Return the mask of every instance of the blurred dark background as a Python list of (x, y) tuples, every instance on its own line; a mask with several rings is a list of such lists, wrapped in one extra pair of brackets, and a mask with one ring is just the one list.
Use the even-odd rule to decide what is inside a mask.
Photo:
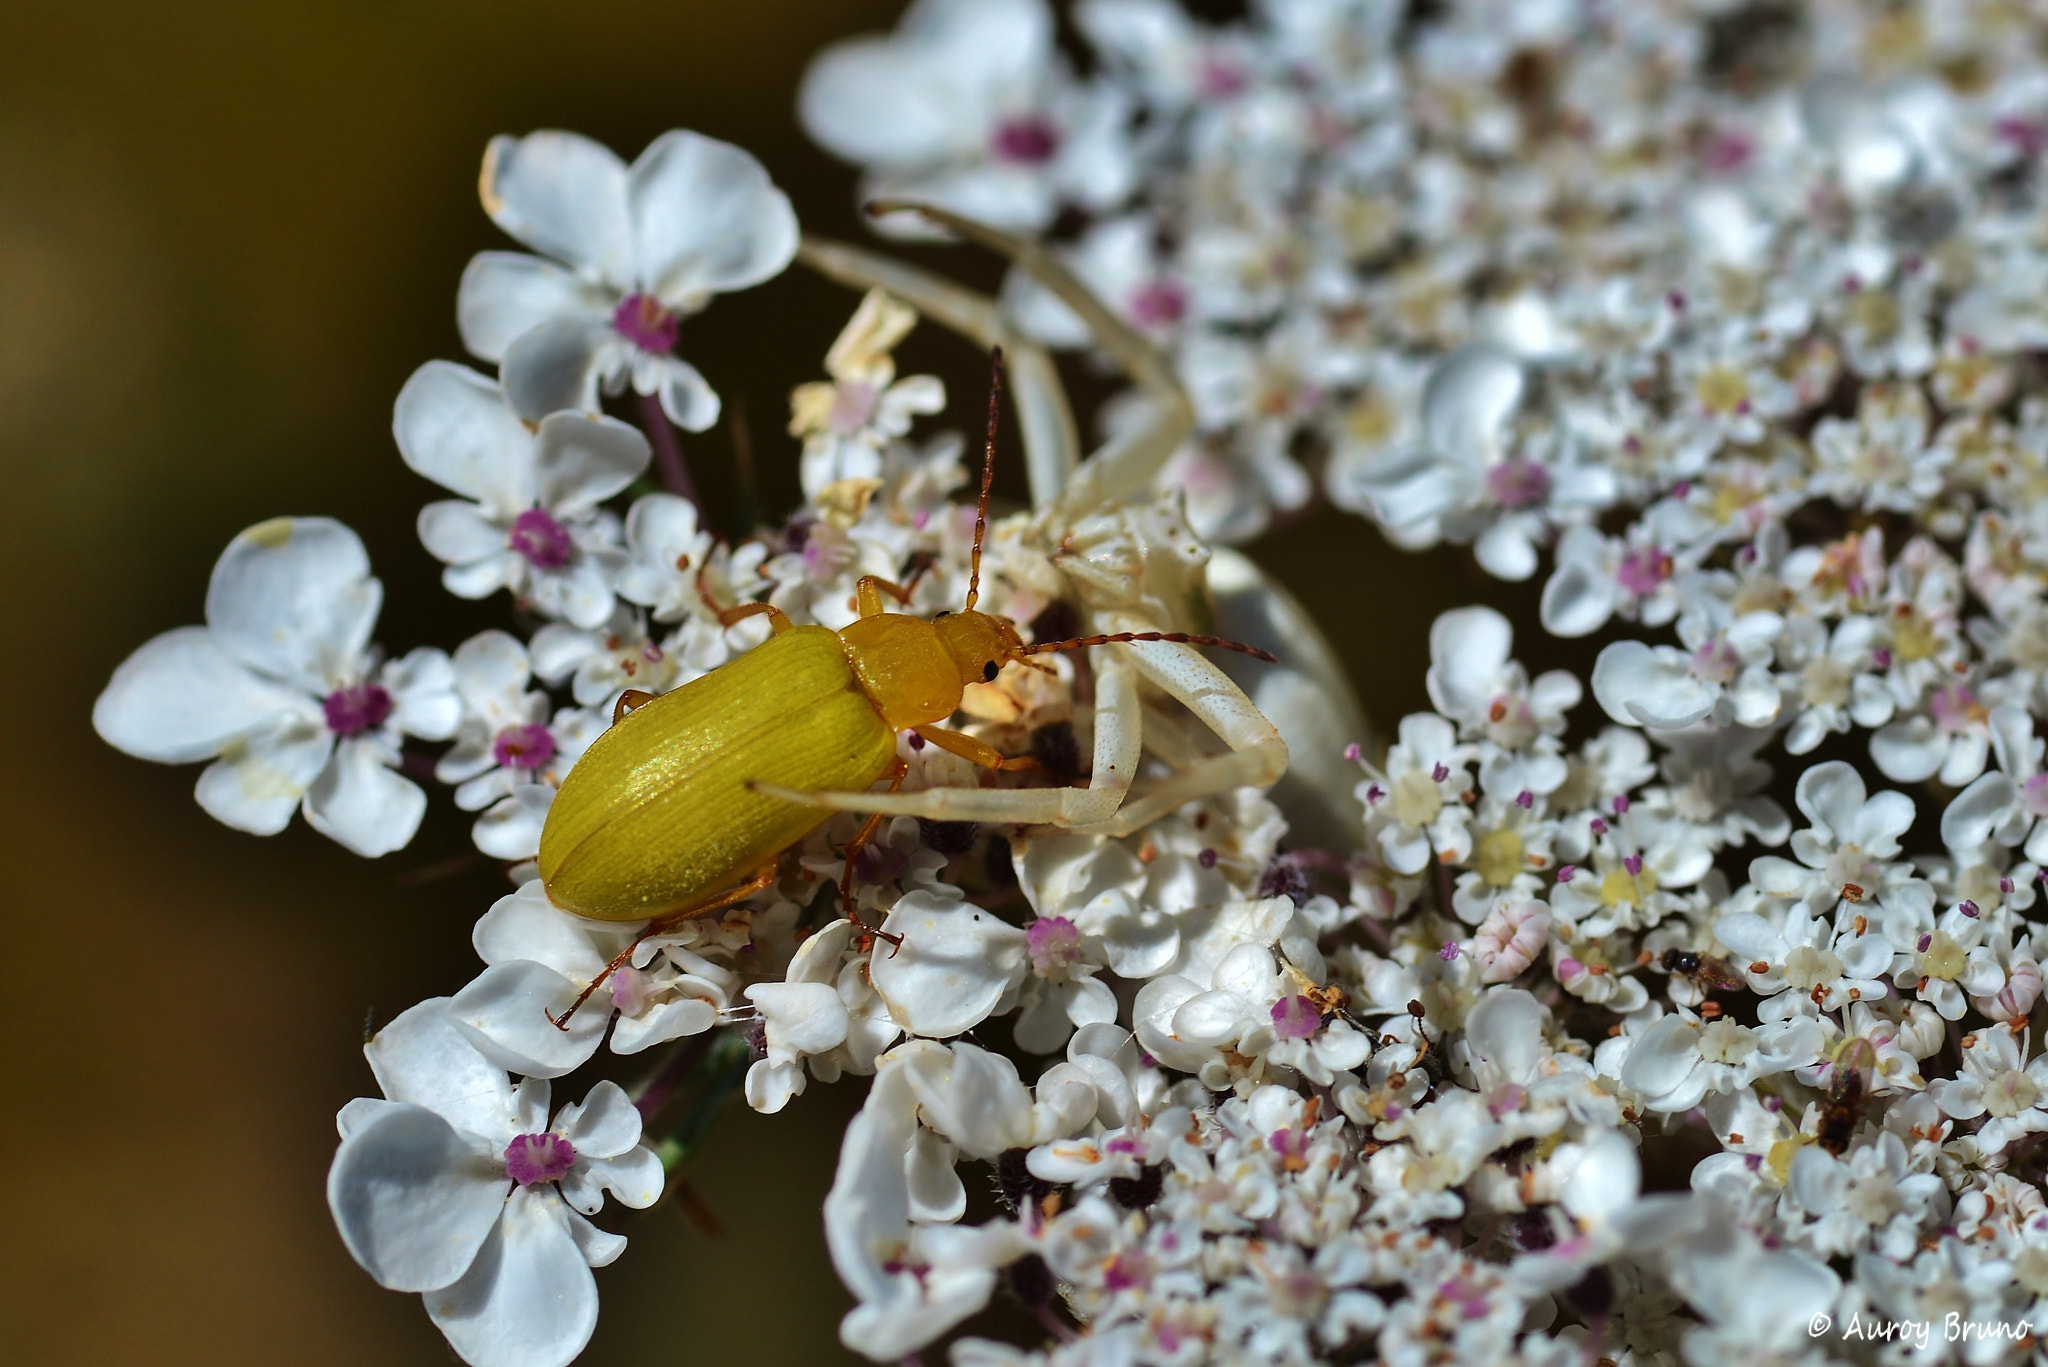
[[(858, 237), (851, 172), (809, 147), (791, 112), (804, 61), (827, 40), (893, 23), (896, 0), (613, 3), (128, 4), (75, 0), (11, 11), (0, 51), (0, 558), (0, 716), (8, 761), (0, 794), (0, 904), (7, 920), (0, 1053), (12, 1113), (9, 1235), (0, 1254), (0, 1359), (27, 1364), (443, 1363), (453, 1359), (414, 1298), (381, 1291), (354, 1267), (334, 1235), (322, 1196), (337, 1107), (374, 1087), (359, 1051), (364, 1021), (460, 986), (475, 970), (468, 930), (505, 882), (483, 865), (423, 878), (467, 850), (466, 822), (444, 797), (409, 850), (371, 864), (304, 828), (264, 841), (216, 826), (190, 800), (196, 769), (164, 769), (115, 754), (90, 732), (89, 707), (114, 665), (153, 633), (200, 619), (208, 569), (235, 531), (275, 514), (330, 513), (362, 533), (388, 596), (378, 637), (397, 652), (505, 623), (504, 603), (451, 600), (411, 529), (430, 488), (402, 467), (388, 433), (391, 399), (422, 360), (458, 356), (454, 287), (472, 252), (506, 244), (477, 207), (475, 172), (491, 134), (572, 127), (631, 157), (663, 129), (685, 126), (743, 144), (761, 158), (813, 230)], [(817, 1211), (859, 1083), (817, 1088), (777, 1118), (733, 1110), (694, 1173), (727, 1233), (712, 1239), (670, 1207), (622, 1225), (635, 1247), (600, 1279), (604, 1316), (589, 1358), (810, 1363), (842, 1359), (834, 1329), (847, 1303), (824, 1254)], [(1427, 623), (1441, 609), (1499, 593), (1458, 554), (1399, 557), (1358, 521), (1322, 511), (1253, 548), (1326, 623), (1380, 726), (1422, 705)], [(795, 444), (783, 434), (789, 386), (814, 376), (854, 297), (795, 271), (689, 322), (682, 349), (750, 423), (764, 511), (778, 516), (796, 496)], [(725, 428), (689, 446), (712, 522), (731, 528), (741, 500)], [(929, 327), (904, 349), (905, 370), (939, 370), (958, 396), (980, 391), (981, 359)], [(940, 268), (987, 286), (992, 263), (940, 250)], [(1023, 493), (1014, 459), (998, 490)]]

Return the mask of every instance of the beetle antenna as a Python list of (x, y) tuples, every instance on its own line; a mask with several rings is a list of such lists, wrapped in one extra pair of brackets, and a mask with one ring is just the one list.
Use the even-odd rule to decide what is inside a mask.
[(980, 489), (972, 550), (970, 584), (966, 597), (965, 609), (973, 611), (978, 600), (978, 588), (988, 506), (995, 462), (1001, 388), (1002, 349), (997, 346), (991, 348), (991, 372), (983, 474)]
[(1017, 653), (1021, 656), (1078, 649), (1104, 644), (1126, 642), (1171, 642), (1232, 650), (1269, 663), (1277, 663), (1277, 657), (1260, 648), (1211, 636), (1174, 632), (1122, 632), (1027, 645)]

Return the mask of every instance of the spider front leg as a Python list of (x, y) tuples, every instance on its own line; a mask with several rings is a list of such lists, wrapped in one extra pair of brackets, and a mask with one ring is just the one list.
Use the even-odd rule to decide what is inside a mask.
[[(1194, 800), (1242, 786), (1268, 788), (1286, 772), (1289, 751), (1277, 728), (1217, 666), (1191, 646), (1166, 642), (1149, 642), (1110, 647), (1128, 652), (1138, 671), (1189, 709), (1230, 748), (1226, 753), (1205, 758), (1167, 778), (1151, 791), (1125, 802), (1100, 822), (1082, 827), (1085, 831), (1115, 836), (1126, 835)], [(1117, 630), (1146, 630), (1123, 622)]]
[(754, 791), (801, 805), (827, 809), (925, 818), (929, 820), (1087, 828), (1111, 820), (1124, 800), (1140, 759), (1142, 717), (1134, 669), (1111, 648), (1100, 648), (1094, 653), (1096, 680), (1095, 740), (1088, 788), (997, 789), (939, 788), (913, 793), (806, 792), (768, 783), (752, 785)]

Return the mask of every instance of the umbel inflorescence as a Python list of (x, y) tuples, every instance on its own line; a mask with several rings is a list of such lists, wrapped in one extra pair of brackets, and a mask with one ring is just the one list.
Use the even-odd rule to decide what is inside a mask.
[[(2048, 1065), (2039, 1057), (2048, 698), (2048, 17), (2022, 3), (1256, 3), (1240, 22), (1199, 22), (1168, 0), (1083, 0), (1067, 55), (1035, 0), (920, 0), (894, 32), (822, 53), (799, 94), (813, 136), (865, 170), (862, 193), (1039, 235), (1148, 350), (1020, 270), (994, 305), (861, 250), (811, 242), (809, 262), (872, 289), (791, 412), (806, 501), (783, 525), (729, 546), (701, 525), (674, 436), (718, 421), (716, 392), (676, 351), (689, 314), (786, 268), (800, 247), (789, 204), (745, 152), (686, 132), (664, 135), (631, 165), (570, 134), (498, 139), (485, 159), (485, 210), (534, 254), (484, 252), (464, 275), (457, 314), (482, 371), (432, 362), (398, 396), (394, 434), (407, 464), (455, 495), (419, 516), (452, 593), (511, 596), (539, 629), (388, 657), (372, 644), (381, 591), (352, 532), (323, 518), (263, 523), (229, 545), (197, 626), (152, 640), (118, 670), (94, 717), (113, 744), (164, 762), (210, 760), (197, 796), (223, 822), (263, 834), (306, 820), (367, 856), (409, 842), (431, 770), (517, 885), (477, 922), (478, 978), (397, 1018), (366, 1050), (384, 1096), (345, 1107), (328, 1194), (344, 1241), (381, 1284), (418, 1293), (459, 1354), (482, 1367), (568, 1362), (596, 1321), (594, 1277), (626, 1242), (587, 1217), (659, 1198), (724, 1086), (773, 1112), (811, 1083), (872, 1076), (825, 1209), (825, 1238), (855, 1304), (841, 1335), (879, 1362), (943, 1352), (959, 1367), (1036, 1363), (2001, 1361), (2031, 1352), (2048, 1317)], [(1042, 642), (1137, 612), (1166, 630), (1200, 629), (1207, 539), (1245, 538), (1322, 492), (1402, 545), (1466, 544), (1496, 577), (1543, 580), (1540, 627), (1588, 643), (1582, 669), (1529, 676), (1493, 607), (1448, 612), (1430, 633), (1429, 700), (1382, 749), (1336, 728), (1348, 706), (1304, 637), (1254, 693), (1295, 751), (1288, 808), (1249, 786), (1207, 795), (1118, 833), (896, 817), (858, 860), (841, 906), (848, 813), (790, 851), (757, 897), (650, 937), (555, 908), (531, 868), (555, 789), (627, 690), (668, 693), (761, 642), (765, 620), (721, 626), (718, 606), (769, 601), (797, 621), (844, 627), (863, 575), (916, 584), (905, 610), (927, 616), (963, 601), (976, 521), (959, 439), (919, 432), (946, 396), (891, 360), (915, 306), (1031, 370), (1044, 346), (1093, 348), (1152, 385), (1094, 415), (1108, 453), (1143, 452), (1178, 377), (1195, 425), (1149, 491), (1107, 487), (1057, 456), (1065, 401), (1020, 384), (1037, 507), (990, 525), (981, 602)], [(955, 726), (1036, 769), (996, 777), (906, 734), (904, 791), (1088, 784), (1133, 653), (1114, 645), (969, 687)], [(1138, 799), (1217, 750), (1192, 713), (1148, 696)], [(552, 1110), (548, 1084), (609, 1050), (622, 1077)], [(1038, 1316), (1034, 1342), (979, 1338), (975, 1316), (1002, 1297)], [(941, 218), (901, 209), (883, 231), (930, 234)]]

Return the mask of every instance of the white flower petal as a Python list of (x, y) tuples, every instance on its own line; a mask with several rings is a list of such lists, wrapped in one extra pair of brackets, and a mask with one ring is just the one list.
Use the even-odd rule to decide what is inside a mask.
[(1526, 518), (1511, 516), (1495, 520), (1474, 542), (1474, 556), (1483, 569), (1496, 578), (1510, 582), (1518, 582), (1531, 578), (1538, 566), (1537, 550), (1531, 539), (1529, 522)]
[(807, 133), (834, 154), (861, 165), (914, 166), (981, 151), (998, 101), (1014, 98), (1046, 63), (1052, 43), (1052, 16), (1039, 0), (923, 0), (905, 15), (894, 38), (860, 38), (825, 49), (806, 72), (799, 94), (799, 113)]
[(1837, 840), (1852, 839), (1867, 796), (1866, 786), (1854, 767), (1842, 761), (1830, 761), (1812, 766), (1802, 773), (1795, 787), (1795, 802), (1803, 814)]
[(1773, 959), (1786, 953), (1786, 945), (1766, 919), (1753, 913), (1738, 912), (1725, 915), (1714, 922), (1714, 934), (1721, 944), (1745, 962)]
[(517, 415), (531, 423), (563, 410), (594, 413), (599, 407), (599, 384), (611, 354), (620, 344), (608, 320), (579, 314), (554, 317), (521, 334), (507, 346), (500, 369), (505, 401)]
[(1492, 701), (1512, 649), (1512, 628), (1505, 616), (1490, 607), (1476, 606), (1443, 612), (1432, 625), (1429, 637), (1431, 663), (1425, 682), (1432, 705), (1449, 717), (1478, 717)]
[(1483, 465), (1499, 452), (1505, 426), (1520, 405), (1525, 384), (1524, 369), (1507, 350), (1480, 341), (1461, 346), (1438, 361), (1425, 384), (1421, 402), (1424, 426), (1431, 448), (1456, 461)]
[(318, 722), (301, 720), (278, 727), (225, 747), (222, 757), (201, 774), (194, 793), (202, 808), (225, 825), (254, 834), (269, 835), (283, 830), (309, 790), (328, 767), (335, 748), (334, 735)]
[(646, 437), (637, 429), (616, 419), (558, 412), (541, 420), (535, 454), (539, 499), (558, 517), (575, 520), (593, 510), (600, 503), (625, 489), (645, 471), (652, 455)]
[(426, 810), (426, 796), (419, 786), (386, 766), (373, 742), (350, 738), (338, 744), (332, 759), (305, 794), (304, 811), (309, 824), (355, 853), (372, 859), (404, 847), (416, 832)]
[(338, 684), (356, 681), (381, 602), (381, 585), (370, 575), (367, 554), (354, 531), (328, 518), (278, 518), (246, 530), (232, 541), (214, 568), (206, 600), (206, 619), (220, 648), (264, 675), (295, 685), (318, 697)]
[(892, 1278), (884, 1266), (895, 1257), (910, 1226), (905, 1163), (916, 1127), (916, 1100), (902, 1071), (905, 1060), (927, 1051), (944, 1052), (943, 1046), (914, 1041), (882, 1057), (865, 1103), (844, 1132), (833, 1183), (823, 1207), (829, 1253), (842, 1282), (863, 1302), (885, 1295)]
[[(423, 505), (417, 520), (417, 532), (424, 547), (438, 559), (449, 565), (471, 565), (508, 551), (508, 528), (491, 519), (486, 509), (477, 504), (463, 500), (442, 500)], [(484, 592), (494, 591), (500, 585), (494, 584)]]
[(561, 1183), (561, 1189), (572, 1205), (585, 1213), (594, 1213), (602, 1207), (604, 1193), (609, 1193), (622, 1204), (635, 1209), (647, 1209), (659, 1200), (666, 1184), (666, 1175), (660, 1159), (652, 1149), (637, 1144), (617, 1157), (601, 1157), (585, 1160), (579, 1147), (578, 1162)]
[[(516, 891), (499, 899), (477, 922), (472, 935), (473, 946), (487, 965), (523, 958), (546, 964), (566, 976), (587, 981), (605, 965), (612, 947), (600, 952), (591, 938), (597, 931), (632, 931), (635, 925), (602, 926), (558, 909), (548, 901), (542, 881), (531, 878)], [(623, 937), (615, 948), (623, 948)]]
[(490, 1063), (523, 1076), (557, 1078), (580, 1066), (595, 1053), (611, 1014), (612, 1002), (602, 987), (568, 1020), (568, 1029), (558, 1028), (549, 1017), (561, 1019), (586, 984), (566, 977), (548, 965), (525, 960), (514, 960), (490, 966), (449, 1000), (448, 1018)]
[(453, 736), (461, 720), (462, 704), (456, 689), (453, 664), (448, 654), (434, 647), (419, 647), (397, 660), (387, 663), (378, 674), (378, 683), (389, 691), (395, 706), (390, 722), (403, 733), (429, 740), (446, 740)]
[(1467, 499), (1471, 482), (1470, 472), (1429, 450), (1417, 448), (1391, 453), (1356, 467), (1349, 482), (1355, 497), (1369, 506), (1374, 517), (1393, 532), (1419, 537), (1425, 545), (1436, 541), (1438, 518)]
[(593, 629), (601, 626), (609, 619), (615, 605), (608, 574), (597, 556), (579, 556), (560, 571), (534, 573), (530, 589), (536, 606), (545, 613), (562, 617), (578, 627)]
[(503, 1216), (460, 1282), (425, 1295), (427, 1311), (457, 1353), (473, 1367), (566, 1367), (586, 1346), (597, 1321), (598, 1297), (590, 1267), (570, 1229), (570, 1213), (559, 1196), (546, 1186), (516, 1190), (505, 1204)]
[(488, 1062), (450, 1022), (445, 1011), (451, 999), (437, 997), (414, 1006), (387, 1023), (365, 1046), (365, 1054), (386, 1098), (431, 1109), (459, 1129), (482, 1137), (500, 1151), (516, 1132), (518, 1113), (511, 1084), (504, 1071)]
[(708, 430), (716, 424), (722, 410), (720, 398), (694, 366), (674, 357), (661, 357), (659, 361), (660, 386), (659, 397), (665, 415), (684, 431), (701, 432)]
[(892, 909), (883, 927), (886, 932), (904, 937), (901, 945), (877, 950), (869, 973), (895, 1021), (912, 1034), (942, 1039), (972, 1028), (988, 1016), (1023, 969), (1026, 953), (1025, 933), (976, 906), (920, 890), (905, 895)]
[(472, 838), (478, 849), (494, 858), (516, 861), (534, 857), (537, 853), (546, 816), (557, 790), (544, 784), (522, 783), (488, 809), (472, 827)]
[(754, 1061), (745, 1077), (744, 1094), (749, 1107), (762, 1114), (778, 1114), (793, 1097), (804, 1092), (808, 1076), (802, 1063), (778, 1063), (765, 1058)]
[(760, 162), (741, 148), (690, 131), (676, 130), (663, 134), (642, 153), (631, 169), (628, 193), (640, 283), (672, 308), (696, 309), (708, 294), (744, 289), (778, 275), (794, 257), (798, 237), (797, 220), (786, 196), (774, 186)]
[(1929, 717), (1916, 715), (1889, 724), (1876, 731), (1870, 738), (1871, 759), (1885, 776), (1895, 782), (1918, 782), (1931, 777), (1941, 768), (1949, 747), (1948, 739)]
[(402, 1104), (379, 1098), (353, 1098), (336, 1114), (337, 1128), (341, 1138), (345, 1140), (384, 1112)]
[(954, 1146), (930, 1130), (921, 1128), (913, 1134), (911, 1148), (905, 1159), (905, 1185), (909, 1197), (911, 1218), (918, 1223), (945, 1223), (959, 1220), (966, 1212), (966, 1191), (956, 1169), (957, 1151)]
[(416, 370), (403, 387), (394, 407), (394, 435), (405, 463), (419, 474), (490, 509), (494, 514), (508, 519), (533, 505), (536, 493), (532, 439), (494, 381), (474, 371), (451, 362), (431, 361)]
[(486, 213), (509, 234), (540, 251), (625, 289), (633, 284), (633, 248), (627, 168), (614, 152), (589, 139), (570, 132), (542, 131), (520, 138), (499, 136), (488, 145), (479, 187)]
[(1940, 782), (1951, 788), (1959, 788), (1973, 781), (1982, 773), (1989, 755), (1989, 737), (1980, 730), (1969, 730), (1955, 736), (1939, 771)]
[(1620, 1133), (1608, 1130), (1584, 1142), (1579, 1160), (1563, 1180), (1559, 1203), (1580, 1222), (1613, 1220), (1635, 1202), (1640, 1192), (1641, 1166), (1634, 1145)]
[(805, 130), (815, 141), (842, 159), (859, 164), (917, 164), (952, 154), (961, 144), (964, 122), (946, 107), (949, 88), (927, 77), (927, 64), (918, 56), (899, 53), (885, 40), (867, 38), (835, 45), (821, 53), (806, 72), (799, 93), (799, 114)]
[(523, 253), (489, 251), (476, 254), (465, 269), (458, 288), (457, 319), (464, 346), (481, 360), (501, 361), (509, 345), (523, 334), (552, 319), (578, 315), (606, 322), (606, 295), (573, 273), (552, 262)]
[(328, 1202), (345, 1245), (361, 1266), (382, 1286), (401, 1291), (424, 1291), (450, 1285), (467, 1271), (497, 1222), (510, 1186), (502, 1165), (473, 1138), (461, 1135), (436, 1113), (414, 1105), (389, 1105), (355, 1124), (335, 1155), (328, 1177)]
[(622, 1055), (631, 1055), (667, 1041), (701, 1033), (714, 1027), (719, 1022), (719, 1010), (711, 1002), (697, 997), (683, 997), (649, 1007), (637, 1016), (621, 1015), (616, 1023), (610, 1045), (612, 1052)]
[(555, 1117), (553, 1130), (569, 1140), (579, 1157), (615, 1159), (628, 1155), (639, 1145), (642, 1131), (642, 1118), (630, 1097), (617, 1083), (606, 1080), (594, 1084), (582, 1102), (565, 1105)]
[(118, 668), (94, 705), (93, 725), (100, 736), (115, 747), (137, 757), (167, 763), (189, 762), (217, 755), (238, 737), (268, 728), (276, 719), (309, 710), (306, 695), (263, 679), (227, 653), (205, 627), (185, 627), (162, 634), (135, 651)]
[(1615, 604), (1614, 582), (1601, 566), (1580, 561), (1560, 564), (1545, 585), (1540, 602), (1540, 618), (1545, 629), (1557, 636), (1572, 638), (1593, 634), (1611, 618)]
[(1675, 730), (1704, 719), (1713, 709), (1718, 691), (1692, 674), (1680, 652), (1669, 648), (1654, 648), (1636, 640), (1624, 640), (1607, 645), (1597, 658), (1592, 679), (1593, 695), (1610, 717), (1626, 725), (1640, 725), (1656, 730)]
[(586, 1218), (572, 1210), (567, 1221), (570, 1233), (587, 1264), (594, 1269), (608, 1266), (622, 1254), (629, 1241), (626, 1237), (600, 1230)]
[(746, 988), (745, 996), (760, 1008), (766, 1029), (766, 1046), (771, 1054), (812, 1055), (829, 1051), (844, 1041), (850, 1021), (846, 1006), (833, 984), (810, 982), (762, 982)]
[(914, 1093), (924, 1122), (972, 1157), (991, 1160), (1005, 1150), (1029, 1143), (1032, 1126), (1032, 1098), (1021, 1082), (1014, 1064), (1007, 1058), (961, 1042), (948, 1048), (923, 1049), (907, 1056), (901, 1068)]
[(1547, 1051), (1545, 1033), (1549, 1012), (1528, 992), (1518, 989), (1497, 989), (1489, 992), (1471, 1011), (1467, 1019), (1467, 1045), (1472, 1054), (1475, 1067), (1485, 1063), (1502, 1081), (1521, 1082), (1529, 1080)]
[(1624, 1085), (1643, 1094), (1652, 1105), (1677, 1090), (1701, 1061), (1698, 1049), (1699, 1029), (1674, 1014), (1660, 1018), (1635, 1039), (1624, 1064), (1621, 1079)]

